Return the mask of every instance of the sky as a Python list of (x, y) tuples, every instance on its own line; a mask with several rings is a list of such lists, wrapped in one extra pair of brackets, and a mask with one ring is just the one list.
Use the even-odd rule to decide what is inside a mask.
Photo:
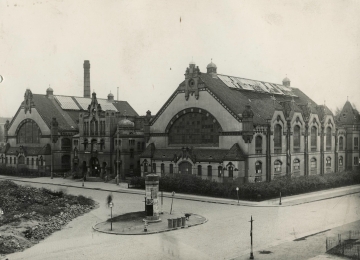
[(256, 1), (209, 1), (119, 1), (105, 0), (99, 1), (47, 0), (0, 0), (0, 75), (4, 78), (0, 85), (0, 117), (13, 117), (24, 98), (25, 89), (29, 88), (35, 94), (45, 94), (48, 87), (53, 88), (55, 95), (83, 96), (83, 61), (91, 60), (91, 91), (97, 92), (97, 97), (104, 98), (111, 92), (116, 96), (119, 88), (119, 100), (127, 100), (140, 116), (149, 110), (155, 115), (161, 107), (184, 79), (185, 68), (193, 60), (202, 72), (206, 72), (206, 66), (212, 60), (217, 65), (218, 73), (281, 84), (283, 77), (291, 78), (291, 86), (300, 89), (318, 104), (326, 104), (333, 112), (336, 107), (342, 108), (347, 99), (360, 109), (360, 1), (343, 0), (293, 1)]

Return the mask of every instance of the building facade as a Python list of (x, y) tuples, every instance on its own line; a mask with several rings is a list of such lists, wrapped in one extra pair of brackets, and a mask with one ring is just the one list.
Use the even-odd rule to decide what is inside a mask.
[[(353, 128), (355, 133), (349, 134), (349, 125), (335, 123), (333, 113), (324, 105), (318, 105), (307, 96), (298, 88), (291, 87), (289, 78), (285, 78), (281, 84), (272, 83), (229, 76), (217, 73), (217, 66), (211, 62), (204, 73), (192, 62), (186, 70), (185, 78), (154, 118), (150, 118), (149, 122), (145, 129), (147, 148), (141, 156), (142, 176), (154, 171), (161, 176), (169, 174), (194, 174), (203, 178), (222, 182), (239, 178), (243, 182), (269, 181), (280, 176), (287, 175), (298, 176), (338, 172), (350, 167), (349, 160), (358, 154), (358, 146), (354, 146), (359, 132), (359, 128)], [(351, 152), (339, 149), (339, 139), (344, 143), (349, 143), (350, 134), (354, 141)]]
[(135, 110), (125, 101), (114, 100), (114, 96), (110, 93), (106, 99), (97, 98), (95, 92), (90, 96), (90, 61), (84, 61), (84, 97), (54, 95), (53, 89), (48, 88), (45, 95), (32, 93), (30, 89), (26, 90), (23, 101), (13, 119), (5, 124), (5, 136), (6, 144), (0, 151), (0, 165), (3, 165), (20, 169), (25, 168), (38, 173), (49, 174), (52, 166), (54, 172), (71, 171), (81, 176), (85, 174), (89, 177), (102, 177), (106, 174), (114, 175), (119, 173), (123, 178), (127, 175), (140, 175), (140, 154), (145, 148), (144, 126), (145, 116), (139, 116)]

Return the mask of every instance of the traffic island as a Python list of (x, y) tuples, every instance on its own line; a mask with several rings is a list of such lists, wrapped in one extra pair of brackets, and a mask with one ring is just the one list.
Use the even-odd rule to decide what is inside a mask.
[[(163, 232), (179, 230), (206, 223), (207, 219), (204, 217), (197, 214), (192, 213), (188, 218), (185, 217), (185, 213), (177, 213), (170, 214), (166, 212), (160, 215), (161, 221), (155, 222), (145, 222), (146, 214), (143, 210), (139, 212), (132, 212), (117, 216), (104, 222), (99, 223), (93, 226), (93, 229), (96, 231), (105, 233), (121, 235), (140, 235), (153, 234)], [(111, 228), (111, 222), (112, 224), (112, 231)], [(190, 213), (186, 213), (188, 215)]]

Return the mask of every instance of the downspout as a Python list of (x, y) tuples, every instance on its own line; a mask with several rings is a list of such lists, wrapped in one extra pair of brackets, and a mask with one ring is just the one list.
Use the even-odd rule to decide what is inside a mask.
[(268, 120), (267, 129), (266, 147), (266, 181), (269, 182), (271, 181), (271, 152), (270, 147), (271, 129), (270, 120)]
[(304, 135), (305, 141), (304, 155), (305, 157), (304, 164), (305, 172), (304, 170), (304, 175), (307, 176), (309, 175), (309, 161), (308, 144), (308, 131), (309, 125), (308, 127), (308, 122), (306, 122), (305, 125), (305, 137)]
[(335, 133), (335, 152), (334, 150), (335, 156), (335, 167), (334, 172), (338, 172), (338, 128), (336, 128)]

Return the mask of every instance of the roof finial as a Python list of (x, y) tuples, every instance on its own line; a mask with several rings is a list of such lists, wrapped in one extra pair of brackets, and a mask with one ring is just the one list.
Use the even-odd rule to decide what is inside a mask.
[(347, 102), (348, 100), (348, 95), (347, 97)]

